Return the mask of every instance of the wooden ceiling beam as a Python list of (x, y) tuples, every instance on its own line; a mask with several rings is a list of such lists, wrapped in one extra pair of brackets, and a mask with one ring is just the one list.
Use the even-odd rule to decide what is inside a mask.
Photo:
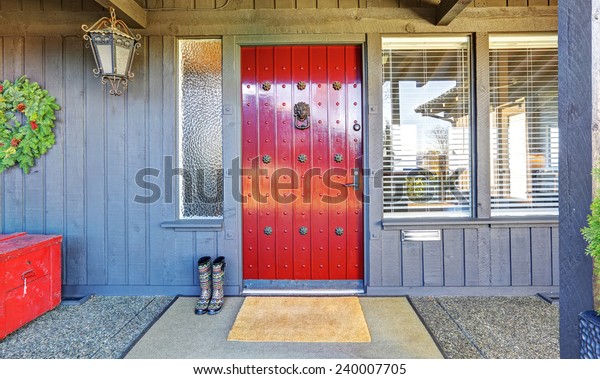
[(147, 11), (139, 5), (135, 0), (95, 0), (97, 3), (106, 8), (113, 7), (116, 12), (117, 18), (123, 20), (130, 28), (135, 29), (141, 28), (143, 29), (147, 27)]
[(435, 24), (439, 26), (446, 26), (450, 24), (463, 10), (473, 2), (473, 0), (441, 0), (440, 4), (437, 6), (436, 15), (436, 20)]

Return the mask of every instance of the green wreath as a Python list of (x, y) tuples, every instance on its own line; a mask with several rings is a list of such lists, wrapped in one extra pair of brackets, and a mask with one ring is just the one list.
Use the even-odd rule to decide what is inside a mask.
[(6, 79), (0, 87), (0, 173), (18, 163), (26, 174), (35, 163), (35, 159), (46, 153), (55, 143), (55, 136), (53, 132), (55, 112), (60, 109), (54, 97), (48, 95), (48, 91), (43, 89), (35, 82), (30, 82), (24, 75), (12, 83)]

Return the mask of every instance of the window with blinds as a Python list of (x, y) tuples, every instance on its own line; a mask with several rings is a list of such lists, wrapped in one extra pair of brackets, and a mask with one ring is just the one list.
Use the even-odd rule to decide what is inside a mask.
[(491, 201), (492, 216), (558, 215), (558, 56), (556, 35), (530, 35), (490, 35), (490, 94), (491, 98), (490, 121), (491, 155), (490, 159)]
[(384, 37), (382, 41), (383, 85), (383, 130), (384, 140), (383, 173), (384, 213), (385, 217), (429, 217), (470, 216), (471, 182), (470, 68), (469, 45), (470, 41), (468, 36), (434, 37)]

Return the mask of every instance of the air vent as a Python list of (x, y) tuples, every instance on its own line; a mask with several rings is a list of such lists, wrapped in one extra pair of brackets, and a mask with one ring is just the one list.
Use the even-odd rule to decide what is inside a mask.
[(441, 241), (441, 230), (410, 230), (408, 231), (402, 231), (402, 241), (414, 241), (418, 242), (429, 241)]

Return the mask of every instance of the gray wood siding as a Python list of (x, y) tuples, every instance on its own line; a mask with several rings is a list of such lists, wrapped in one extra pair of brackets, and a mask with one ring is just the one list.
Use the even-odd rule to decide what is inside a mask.
[[(161, 23), (143, 32), (142, 47), (134, 63), (135, 78), (122, 98), (110, 96), (92, 73), (93, 57), (81, 39), (80, 18), (103, 9), (93, 0), (0, 0), (0, 12), (22, 11), (24, 16), (41, 11), (64, 11), (71, 23), (50, 26), (52, 34), (33, 26), (21, 29), (4, 24), (4, 36), (0, 36), (0, 71), (3, 78), (13, 80), (24, 73), (48, 89), (61, 106), (55, 128), (57, 142), (26, 177), (19, 169), (12, 169), (0, 175), (0, 234), (21, 231), (63, 235), (63, 282), (71, 294), (91, 287), (99, 293), (120, 294), (193, 293), (198, 282), (195, 264), (200, 255), (225, 255), (228, 260), (227, 284), (235, 295), (242, 285), (240, 255), (240, 208), (232, 196), (232, 177), (225, 178), (224, 231), (177, 231), (159, 226), (162, 222), (176, 220), (178, 213), (177, 205), (164, 203), (164, 194), (157, 203), (142, 204), (132, 201), (135, 196), (148, 194), (135, 183), (136, 173), (146, 167), (161, 169), (161, 176), (149, 180), (164, 189), (163, 158), (177, 155), (176, 100), (176, 35), (194, 36), (198, 34), (223, 35), (224, 69), (229, 75), (224, 75), (224, 97), (232, 105), (238, 97), (235, 41), (243, 35), (278, 35), (304, 44), (304, 38), (320, 41), (340, 39), (343, 33), (365, 36), (367, 99), (375, 110), (366, 112), (365, 164), (375, 172), (382, 167), (381, 94), (381, 33), (473, 32), (484, 39), (489, 28), (517, 30), (538, 27), (542, 30), (554, 30), (554, 17), (549, 9), (525, 10), (512, 13), (507, 9), (495, 11), (512, 15), (508, 24), (486, 9), (480, 21), (475, 11), (466, 21), (442, 28), (431, 26), (429, 21), (417, 19), (412, 10), (398, 10), (399, 19), (376, 7), (428, 7), (436, 1), (360, 0), (231, 0), (230, 9), (275, 8), (373, 8), (354, 11), (337, 10), (340, 16), (326, 22), (327, 12), (310, 11), (319, 19), (299, 26), (269, 25), (271, 11), (261, 12), (267, 19), (264, 25), (249, 20), (256, 12), (197, 12), (199, 20), (186, 18), (188, 11), (175, 15), (180, 24)], [(434, 289), (447, 287), (464, 289), (463, 294), (474, 288), (545, 287), (558, 285), (558, 227), (554, 225), (531, 226), (517, 225), (492, 226), (485, 224), (443, 227), (440, 242), (401, 242), (401, 230), (382, 229), (382, 194), (375, 187), (371, 176), (368, 192), (372, 203), (365, 205), (366, 223), (366, 265), (365, 278), (367, 289), (392, 288), (402, 292), (406, 288)], [(146, 0), (139, 2), (149, 8), (209, 9), (221, 6), (225, 0)], [(471, 7), (556, 6), (556, 1), (488, 1), (474, 1)], [(223, 117), (224, 141), (241, 141), (236, 111)], [(226, 163), (239, 156), (239, 147), (232, 143), (222, 152)], [(355, 24), (355, 11), (369, 15)], [(487, 69), (485, 60), (480, 62), (478, 76)], [(294, 11), (280, 11), (289, 16)], [(539, 13), (541, 19), (532, 20)]]
[[(560, 285), (553, 262), (558, 261), (556, 233), (559, 226), (515, 227), (494, 227), (484, 226), (442, 229), (442, 240), (430, 242), (401, 241), (401, 230), (385, 230), (382, 236), (382, 277), (371, 276), (371, 283), (375, 287), (374, 283), (381, 283), (380, 287), (393, 287), (400, 283), (399, 287), (508, 287), (551, 287)], [(397, 263), (402, 261), (401, 268)], [(372, 271), (371, 275), (377, 275)], [(488, 241), (487, 235), (491, 236)]]
[(155, 204), (140, 204), (133, 201), (134, 196), (146, 194), (135, 182), (135, 174), (146, 166), (162, 169), (163, 155), (174, 155), (176, 146), (174, 65), (175, 37), (149, 37), (142, 41), (142, 49), (134, 64), (136, 76), (126, 95), (119, 97), (109, 96), (92, 73), (93, 59), (80, 37), (56, 37), (10, 38), (0, 38), (2, 55), (0, 62), (3, 78), (12, 80), (24, 74), (49, 90), (61, 106), (54, 129), (57, 139), (56, 145), (40, 159), (29, 175), (25, 175), (16, 167), (0, 175), (0, 229), (4, 234), (23, 230), (32, 233), (60, 234), (64, 235), (63, 256), (63, 279), (66, 286), (186, 286), (196, 284), (195, 263), (201, 255), (216, 255), (220, 252), (215, 232), (192, 232), (180, 233), (160, 227), (160, 222), (176, 219), (177, 213), (176, 204), (164, 204), (164, 196)]

